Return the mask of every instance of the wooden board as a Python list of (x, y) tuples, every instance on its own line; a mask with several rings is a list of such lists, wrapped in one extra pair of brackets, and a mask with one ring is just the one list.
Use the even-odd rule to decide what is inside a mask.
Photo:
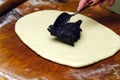
[[(24, 44), (22, 42), (18, 37), (15, 32), (14, 29), (16, 21), (13, 21), (3, 26), (0, 30), (0, 79), (9, 80), (14, 80), (12, 79), (21, 80), (120, 80), (120, 51), (119, 51), (113, 56), (107, 59), (101, 61), (92, 65), (86, 67), (80, 68), (74, 68), (61, 65), (57, 64), (42, 58), (42, 57), (39, 56), (34, 52), (30, 49)], [(81, 13), (92, 18), (103, 24), (111, 29), (120, 35), (120, 15), (118, 15), (107, 10), (103, 9), (97, 9), (92, 7), (88, 9)], [(49, 2), (49, 5), (42, 4), (32, 5), (30, 3), (26, 2), (17, 7), (17, 9), (19, 9), (23, 15), (25, 15), (32, 12), (37, 10), (52, 9), (62, 10), (69, 11), (75, 11), (77, 6), (78, 0), (74, 1), (75, 0), (70, 0), (69, 2), (65, 3), (57, 3)], [(28, 10), (26, 11), (24, 11), (25, 9), (25, 5)]]

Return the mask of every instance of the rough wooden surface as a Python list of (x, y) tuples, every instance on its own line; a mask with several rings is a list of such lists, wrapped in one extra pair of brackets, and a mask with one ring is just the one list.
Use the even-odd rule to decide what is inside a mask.
[[(42, 57), (39, 56), (34, 52), (30, 49), (24, 44), (22, 42), (17, 36), (14, 30), (15, 24), (17, 22), (11, 19), (12, 22), (9, 23), (3, 26), (0, 30), (0, 79), (7, 80), (32, 80), (120, 80), (120, 51), (118, 51), (115, 55), (111, 57), (94, 64), (86, 67), (80, 68), (73, 68), (57, 64), (42, 58)], [(38, 0), (29, 0), (22, 4), (17, 7), (16, 10), (18, 10), (20, 14), (24, 15), (40, 10), (53, 9), (67, 11), (76, 11), (78, 0), (68, 0), (70, 1), (66, 3), (62, 3), (56, 2), (52, 0), (51, 1), (45, 0), (40, 0), (41, 2), (36, 1)], [(103, 9), (97, 9), (93, 7), (89, 8), (81, 13), (92, 18), (103, 24), (111, 29), (120, 35), (120, 15), (118, 15), (107, 10)], [(6, 22), (7, 20), (7, 18), (3, 18), (5, 19)], [(11, 15), (10, 13), (9, 16)]]

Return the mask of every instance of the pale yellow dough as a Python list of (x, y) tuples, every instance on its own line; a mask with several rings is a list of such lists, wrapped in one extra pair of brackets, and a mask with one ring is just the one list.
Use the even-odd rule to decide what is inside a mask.
[[(75, 21), (79, 19), (81, 19), (83, 22), (81, 26), (82, 30), (81, 37), (81, 39), (76, 42), (74, 47), (55, 40), (55, 37), (51, 36), (47, 29), (50, 24), (53, 24), (56, 19), (62, 12), (63, 11), (47, 10), (43, 10), (45, 11), (40, 11), (33, 13), (27, 15), (18, 20), (15, 27), (15, 30), (17, 34), (24, 43), (34, 51), (42, 57), (49, 60), (60, 64), (69, 66), (74, 67), (81, 67), (89, 65), (104, 59), (109, 57), (113, 55), (119, 50), (120, 50), (120, 36), (118, 35), (108, 28), (92, 19), (89, 18), (80, 14), (77, 15), (72, 18), (71, 21)], [(71, 13), (72, 15), (72, 11), (67, 13)]]

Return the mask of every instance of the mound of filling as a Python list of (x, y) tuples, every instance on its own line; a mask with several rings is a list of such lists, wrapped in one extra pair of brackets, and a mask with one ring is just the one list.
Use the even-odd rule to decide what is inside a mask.
[(64, 13), (60, 14), (54, 23), (54, 24), (49, 26), (48, 30), (52, 36), (54, 36), (59, 40), (72, 46), (74, 46), (74, 44), (77, 40), (78, 41), (79, 38), (80, 40), (80, 32), (82, 31), (80, 27), (80, 26), (82, 22), (83, 21), (79, 20), (75, 22), (69, 22), (69, 21), (72, 16), (73, 15), (71, 15), (67, 13)]

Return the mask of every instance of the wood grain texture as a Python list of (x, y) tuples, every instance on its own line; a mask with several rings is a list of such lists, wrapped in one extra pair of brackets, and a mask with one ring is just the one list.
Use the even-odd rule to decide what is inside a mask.
[[(24, 44), (22, 42), (18, 37), (15, 32), (14, 29), (16, 21), (13, 21), (3, 26), (0, 30), (0, 76), (1, 76), (6, 79), (11, 80), (15, 79), (18, 80), (120, 80), (120, 51), (118, 51), (115, 55), (111, 57), (94, 64), (86, 67), (80, 68), (74, 68), (61, 65), (54, 63), (43, 58), (39, 56), (34, 52), (30, 49)], [(70, 0), (69, 2), (65, 3), (61, 3), (45, 0), (42, 1), (45, 3), (32, 4), (28, 1), (23, 4), (22, 4), (16, 8), (21, 12), (21, 14), (25, 15), (39, 10), (52, 9), (67, 11), (76, 11), (78, 0)], [(120, 35), (120, 16), (105, 9), (97, 9), (93, 7), (90, 8), (82, 12), (81, 14), (88, 16), (94, 19), (103, 24), (114, 31), (118, 34)], [(46, 4), (47, 2), (47, 6)]]

